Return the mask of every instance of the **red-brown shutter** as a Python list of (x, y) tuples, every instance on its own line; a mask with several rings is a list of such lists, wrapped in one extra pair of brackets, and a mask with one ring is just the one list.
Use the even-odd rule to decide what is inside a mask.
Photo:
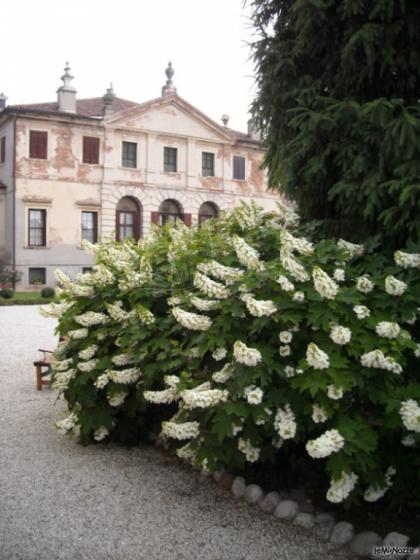
[(120, 241), (120, 211), (117, 210), (116, 213), (116, 240), (119, 241)]
[(4, 163), (5, 162), (6, 154), (6, 138), (5, 136), (1, 138), (0, 151), (0, 163)]
[(183, 220), (185, 225), (189, 227), (191, 227), (192, 221), (192, 215), (188, 213), (187, 213), (183, 215)]
[(94, 164), (99, 164), (99, 138), (95, 137), (83, 137), (83, 163)]
[(159, 225), (160, 223), (160, 214), (158, 211), (155, 211), (151, 212), (151, 222), (154, 224)]
[(138, 241), (141, 235), (141, 224), (140, 215), (138, 211), (137, 211), (133, 213), (133, 230), (134, 238), (137, 242)]
[(30, 147), (29, 151), (30, 158), (41, 159), (47, 159), (47, 151), (48, 137), (48, 133), (43, 131), (36, 131), (30, 130)]

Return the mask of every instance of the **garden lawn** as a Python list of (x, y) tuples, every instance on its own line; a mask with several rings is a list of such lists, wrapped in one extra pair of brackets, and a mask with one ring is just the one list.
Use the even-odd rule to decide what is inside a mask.
[(15, 292), (12, 298), (8, 299), (6, 298), (0, 297), (0, 305), (37, 305), (47, 303), (53, 300), (50, 298), (43, 298), (40, 292)]

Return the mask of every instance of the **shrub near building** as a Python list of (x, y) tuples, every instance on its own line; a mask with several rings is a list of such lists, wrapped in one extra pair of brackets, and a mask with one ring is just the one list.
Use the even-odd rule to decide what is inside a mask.
[(197, 230), (180, 225), (158, 229), (139, 245), (110, 243), (91, 247), (98, 259), (92, 273), (81, 275), (74, 284), (60, 272), (61, 302), (48, 312), (59, 317), (59, 332), (65, 338), (56, 351), (54, 382), (69, 406), (70, 415), (56, 423), (62, 431), (79, 434), (82, 442), (107, 439), (128, 440), (158, 421), (162, 438), (173, 441), (179, 455), (209, 470), (275, 460), (279, 446), (286, 454), (289, 444), (317, 462), (322, 461), (331, 480), (325, 496), (333, 503), (363, 498), (371, 503), (392, 490), (395, 501), (413, 490), (420, 461), (420, 385), (418, 377), (419, 346), (420, 255), (397, 251), (393, 263), (379, 256), (363, 256), (363, 247), (342, 241), (323, 241), (315, 245), (292, 234), (297, 219), (287, 208), (279, 206), (279, 214), (264, 215), (254, 206), (243, 206), (217, 221), (209, 221)]

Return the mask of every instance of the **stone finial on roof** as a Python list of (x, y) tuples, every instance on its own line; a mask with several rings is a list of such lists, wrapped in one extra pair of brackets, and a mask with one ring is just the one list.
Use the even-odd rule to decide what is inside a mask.
[(225, 114), (224, 113), (221, 117), (222, 122), (225, 127), (227, 127), (228, 123), (230, 118), (229, 115)]
[(172, 78), (174, 74), (174, 70), (172, 66), (172, 64), (169, 60), (168, 66), (165, 71), (167, 78), (166, 84), (162, 87), (162, 96), (164, 96), (174, 94), (178, 91), (177, 90), (173, 84)]
[(66, 62), (63, 76), (61, 78), (63, 84), (57, 91), (58, 98), (57, 101), (59, 111), (67, 112), (72, 113), (76, 113), (76, 90), (71, 84), (73, 77), (70, 72), (69, 62)]
[(6, 107), (7, 97), (3, 94), (5, 93), (0, 93), (0, 112)]
[(116, 97), (115, 93), (113, 89), (113, 84), (111, 83), (109, 88), (107, 88), (106, 92), (102, 98), (104, 103), (104, 106), (103, 113), (106, 114), (113, 111), (112, 106), (115, 97)]

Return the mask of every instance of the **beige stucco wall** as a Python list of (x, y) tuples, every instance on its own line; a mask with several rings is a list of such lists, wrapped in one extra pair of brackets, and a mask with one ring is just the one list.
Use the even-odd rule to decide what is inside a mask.
[(0, 180), (7, 188), (0, 188), (0, 262), (7, 264), (12, 264), (13, 228), (13, 173), (14, 139), (14, 122), (13, 118), (7, 118), (0, 113), (0, 139), (5, 136), (6, 140), (6, 155), (5, 162), (0, 165)]
[[(215, 203), (219, 209), (233, 208), (242, 200), (255, 200), (267, 210), (274, 209), (279, 196), (265, 192), (265, 173), (259, 168), (264, 154), (257, 144), (236, 143), (226, 134), (197, 116), (170, 104), (163, 103), (149, 111), (130, 111), (122, 116), (110, 114), (103, 120), (87, 122), (77, 117), (54, 117), (20, 116), (17, 121), (16, 158), (16, 264), (24, 275), (19, 289), (30, 289), (27, 270), (31, 267), (45, 267), (47, 272), (47, 285), (54, 285), (53, 269), (60, 267), (73, 277), (85, 267), (92, 265), (92, 257), (81, 249), (81, 214), (83, 210), (98, 211), (99, 234), (103, 239), (115, 236), (115, 213), (118, 202), (123, 196), (131, 196), (137, 200), (142, 211), (142, 232), (145, 236), (150, 228), (151, 213), (158, 211), (161, 202), (168, 198), (176, 199), (196, 222), (201, 203), (209, 201)], [(28, 248), (28, 212), (29, 208), (45, 208), (47, 215), (47, 246), (43, 248)], [(29, 159), (29, 130), (43, 130), (48, 132), (48, 156), (46, 160)], [(100, 140), (100, 160), (98, 165), (82, 164), (82, 148), (83, 136), (97, 136)], [(121, 162), (123, 141), (137, 142), (137, 169), (122, 168)], [(163, 156), (165, 145), (178, 148), (178, 169), (176, 173), (164, 173)], [(246, 177), (244, 181), (232, 180), (232, 163), (234, 154), (246, 157)], [(201, 177), (202, 151), (215, 153), (215, 177)]]

